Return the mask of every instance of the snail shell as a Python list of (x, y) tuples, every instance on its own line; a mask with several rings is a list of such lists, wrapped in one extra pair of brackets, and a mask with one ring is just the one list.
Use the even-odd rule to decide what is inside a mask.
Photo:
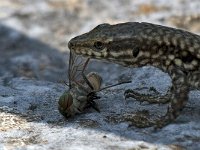
[(92, 85), (95, 91), (98, 91), (100, 88), (102, 84), (102, 77), (96, 73), (94, 72), (89, 72), (91, 73), (87, 74), (87, 77), (90, 82)]

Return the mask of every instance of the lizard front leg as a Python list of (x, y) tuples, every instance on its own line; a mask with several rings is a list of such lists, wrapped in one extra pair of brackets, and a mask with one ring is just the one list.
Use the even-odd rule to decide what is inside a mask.
[[(144, 119), (145, 117), (147, 122), (146, 126), (144, 125), (141, 127), (149, 127), (150, 123), (152, 126), (156, 126), (156, 128), (160, 128), (168, 124), (177, 118), (181, 111), (184, 107), (188, 99), (189, 88), (187, 82), (186, 76), (181, 70), (175, 69), (171, 69), (171, 71), (169, 73), (172, 79), (172, 86), (169, 95), (168, 93), (166, 97), (152, 96), (151, 95), (149, 100), (148, 98), (148, 95), (139, 94), (139, 93), (129, 90), (124, 92), (128, 95), (124, 95), (128, 97), (130, 97), (139, 98), (139, 101), (147, 101), (151, 103), (160, 103), (171, 102), (167, 112), (164, 116), (162, 116), (155, 120), (150, 119), (149, 116), (138, 116)], [(134, 125), (141, 124), (139, 119), (136, 120), (133, 120), (132, 124)]]
[(129, 89), (124, 92), (125, 99), (129, 98), (133, 98), (137, 101), (138, 101), (142, 103), (143, 102), (147, 102), (151, 104), (157, 103), (158, 104), (165, 104), (169, 102), (170, 101), (169, 97), (171, 96), (171, 92), (169, 90), (166, 95), (162, 96), (156, 91), (154, 95), (148, 94), (142, 94), (138, 92), (134, 89), (135, 90)]
[(156, 127), (159, 128), (160, 128), (168, 124), (177, 118), (182, 110), (185, 106), (188, 100), (189, 88), (187, 81), (187, 77), (181, 70), (174, 68), (169, 72), (169, 73), (172, 79), (172, 85), (173, 85), (171, 89), (172, 93), (170, 100), (171, 102), (167, 112), (164, 116), (160, 117), (156, 122)]

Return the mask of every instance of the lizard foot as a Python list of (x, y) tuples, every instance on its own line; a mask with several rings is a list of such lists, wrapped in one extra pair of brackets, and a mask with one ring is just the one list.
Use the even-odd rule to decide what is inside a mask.
[(165, 104), (169, 102), (170, 101), (169, 98), (170, 94), (169, 92), (164, 96), (159, 95), (159, 93), (157, 92), (155, 92), (155, 95), (146, 94), (142, 94), (134, 90), (130, 89), (126, 90), (124, 93), (125, 99), (130, 98), (130, 97), (135, 99), (136, 101), (143, 102), (148, 102), (152, 104), (153, 103), (161, 104)]

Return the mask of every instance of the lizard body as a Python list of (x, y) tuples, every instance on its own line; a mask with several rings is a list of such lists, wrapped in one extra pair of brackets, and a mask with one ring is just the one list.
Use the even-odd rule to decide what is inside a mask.
[[(200, 36), (184, 30), (153, 24), (142, 22), (143, 23), (135, 22), (128, 22), (114, 25), (104, 24), (99, 25), (89, 32), (76, 37), (70, 40), (68, 45), (70, 50), (73, 50), (77, 54), (92, 58), (113, 62), (129, 67), (140, 67), (146, 65), (151, 65), (156, 67), (169, 74), (172, 80), (171, 97), (163, 102), (170, 101), (171, 104), (166, 115), (161, 118), (156, 124), (161, 127), (173, 121), (184, 107), (188, 99), (188, 95), (190, 88), (195, 89), (200, 89)], [(132, 91), (126, 91), (126, 96), (130, 97)]]

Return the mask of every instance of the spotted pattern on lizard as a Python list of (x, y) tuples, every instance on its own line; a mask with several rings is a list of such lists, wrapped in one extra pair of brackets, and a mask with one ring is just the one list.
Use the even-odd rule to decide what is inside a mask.
[[(162, 127), (168, 124), (177, 118), (181, 111), (184, 107), (188, 99), (188, 94), (190, 89), (200, 89), (200, 36), (184, 30), (143, 22), (128, 22), (113, 25), (107, 24), (100, 24), (89, 32), (76, 37), (70, 40), (68, 44), (69, 49), (73, 51), (77, 54), (96, 59), (109, 61), (129, 67), (141, 67), (147, 65), (154, 66), (169, 74), (172, 80), (172, 86), (170, 92), (170, 96), (166, 98), (164, 97), (160, 98), (160, 104), (164, 99), (163, 103), (167, 102), (171, 102), (167, 113), (156, 121), (155, 124), (158, 127)], [(125, 93), (125, 97), (135, 97), (134, 91), (128, 89)], [(148, 102), (154, 102), (159, 100), (155, 100), (157, 97), (150, 98), (146, 97)]]

